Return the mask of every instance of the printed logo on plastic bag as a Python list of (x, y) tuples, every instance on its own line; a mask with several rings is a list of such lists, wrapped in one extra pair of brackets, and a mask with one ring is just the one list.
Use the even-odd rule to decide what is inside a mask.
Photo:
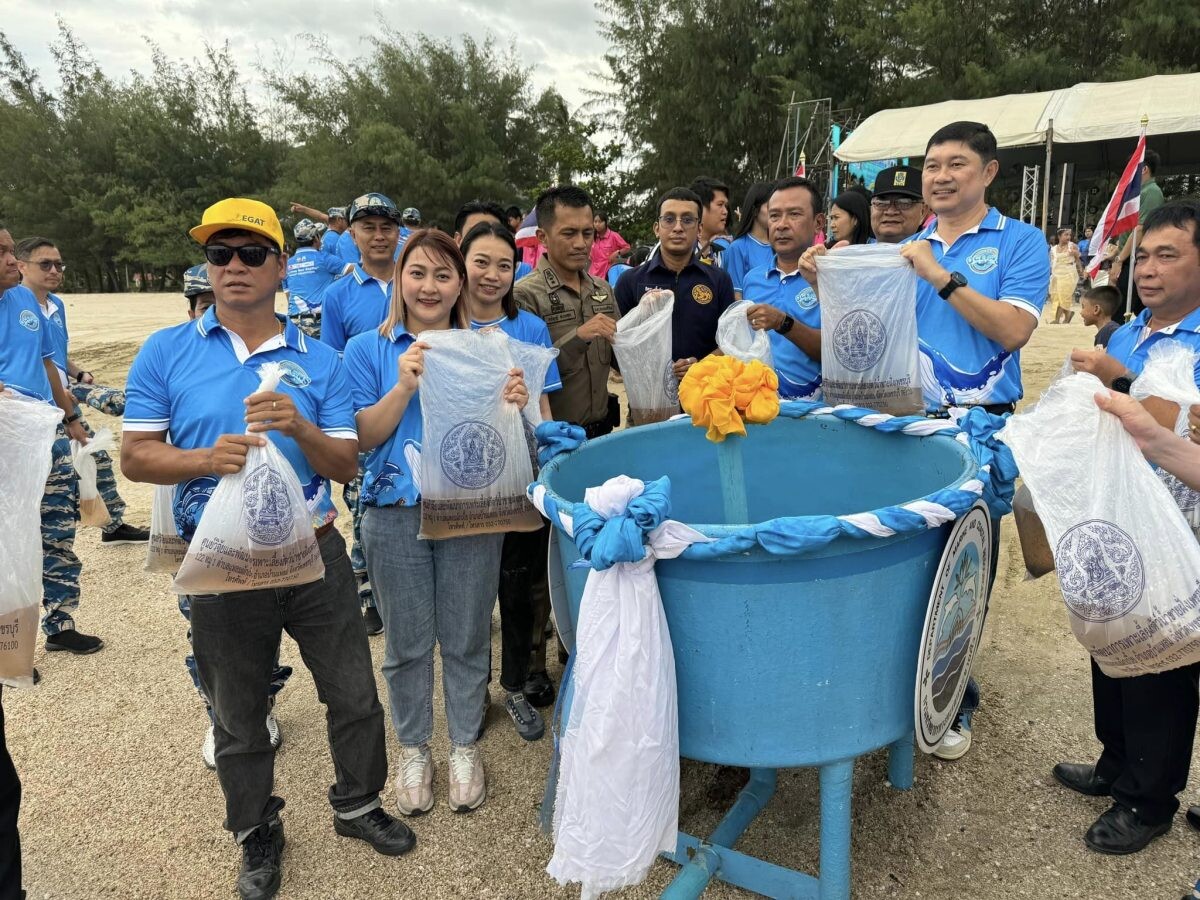
[(446, 435), (442, 442), (441, 459), (443, 472), (457, 486), (468, 489), (481, 489), (495, 482), (503, 470), (506, 457), (504, 441), (496, 429), (482, 422), (468, 421), (454, 426)]
[(834, 330), (833, 345), (835, 354), (840, 362), (848, 369), (855, 372), (862, 372), (868, 370), (878, 362), (887, 344), (887, 333), (884, 324), (874, 313), (864, 309), (856, 309), (844, 316)]
[(243, 490), (243, 507), (247, 532), (252, 541), (263, 546), (279, 546), (292, 536), (293, 512), (286, 485), (278, 472), (265, 462), (256, 468), (246, 477)]
[(678, 404), (679, 400), (679, 381), (674, 371), (674, 361), (669, 359), (664, 372), (664, 388), (667, 398), (671, 403)]
[(1065, 532), (1056, 547), (1055, 560), (1064, 600), (1075, 615), (1092, 622), (1105, 622), (1121, 617), (1135, 607), (1142, 596), (1146, 579), (1143, 559), (1129, 534), (1112, 523), (1094, 518), (1076, 525)]
[(216, 476), (202, 476), (190, 480), (182, 484), (177, 491), (173, 506), (173, 511), (176, 528), (181, 537), (189, 538), (193, 534), (204, 508), (219, 482)]

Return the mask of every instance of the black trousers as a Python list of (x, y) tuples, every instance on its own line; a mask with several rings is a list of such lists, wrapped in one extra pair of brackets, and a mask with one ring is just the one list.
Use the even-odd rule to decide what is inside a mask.
[(313, 675), (319, 701), (326, 706), (328, 738), (337, 781), (329, 790), (329, 800), (336, 812), (349, 813), (376, 803), (387, 779), (383, 712), (377, 694), (370, 651), (363, 627), (354, 576), (341, 535), (333, 529), (319, 539), (326, 571), (323, 580), (296, 587), (191, 596), (192, 642), (200, 679), (214, 716), (217, 772), (226, 801), (226, 828), (237, 834), (272, 820), (284, 806), (283, 799), (273, 795), (274, 755), (265, 723), (269, 708), (269, 687), (281, 634), (285, 630), (297, 643), (305, 665)]
[(1112, 796), (1114, 800), (1132, 809), (1148, 824), (1160, 824), (1171, 820), (1180, 805), (1175, 796), (1185, 788), (1190, 766), (1200, 693), (1200, 663), (1158, 674), (1116, 679), (1105, 675), (1093, 659), (1091, 664), (1095, 731), (1104, 748), (1095, 770), (1098, 777), (1113, 782)]
[(0, 900), (22, 900), (25, 895), (21, 888), (21, 865), (18, 820), (21, 795), (21, 784), (6, 744), (2, 701), (3, 687), (0, 685)]
[[(499, 589), (498, 593), (501, 619), (502, 654), (500, 684), (507, 692), (521, 692), (530, 671), (545, 671), (545, 639), (543, 630), (549, 613), (547, 570), (547, 558), (550, 524), (544, 521), (542, 528), (534, 532), (510, 532), (505, 535), (502, 551)], [(539, 652), (539, 659), (530, 659), (535, 647)]]

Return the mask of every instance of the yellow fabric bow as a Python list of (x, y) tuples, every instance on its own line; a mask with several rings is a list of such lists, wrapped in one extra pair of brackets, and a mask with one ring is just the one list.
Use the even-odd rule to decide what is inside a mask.
[(695, 426), (707, 428), (707, 439), (721, 443), (728, 434), (746, 435), (745, 423), (766, 424), (779, 414), (778, 378), (774, 371), (757, 360), (745, 363), (734, 357), (714, 354), (703, 359), (689, 369), (679, 387), (680, 406), (692, 417)]

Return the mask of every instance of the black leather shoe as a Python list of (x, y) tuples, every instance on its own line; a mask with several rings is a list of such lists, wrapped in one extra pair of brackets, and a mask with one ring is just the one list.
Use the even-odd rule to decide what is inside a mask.
[(354, 819), (343, 819), (335, 815), (334, 820), (335, 831), (340, 835), (366, 841), (379, 853), (390, 856), (399, 856), (411, 850), (416, 844), (415, 836), (408, 826), (388, 814), (380, 806)]
[(364, 627), (368, 636), (373, 636), (382, 633), (384, 626), (380, 615), (376, 607), (369, 606), (364, 609), (363, 615)]
[(522, 692), (529, 703), (533, 706), (539, 708), (545, 708), (550, 706), (554, 703), (556, 695), (554, 686), (546, 672), (530, 673), (527, 679)]
[(73, 629), (69, 629), (47, 636), (45, 643), (45, 649), (50, 652), (61, 651), (66, 651), (76, 655), (87, 655), (98, 651), (104, 647), (104, 641), (98, 637), (87, 635)]
[(243, 863), (237, 882), (237, 889), (242, 900), (271, 900), (279, 890), (281, 879), (281, 856), (285, 841), (282, 823), (278, 820), (261, 825), (242, 842)]
[(1084, 839), (1087, 846), (1095, 852), (1112, 855), (1125, 855), (1135, 853), (1143, 849), (1156, 837), (1166, 833), (1171, 827), (1170, 821), (1157, 825), (1151, 825), (1142, 821), (1134, 811), (1120, 804), (1115, 804), (1090, 827)]
[(1053, 776), (1060, 784), (1069, 789), (1086, 796), (1110, 796), (1113, 783), (1097, 778), (1094, 765), (1068, 763), (1063, 762), (1053, 766)]
[(1194, 829), (1200, 831), (1200, 806), (1190, 806), (1185, 813), (1185, 818), (1188, 824)]

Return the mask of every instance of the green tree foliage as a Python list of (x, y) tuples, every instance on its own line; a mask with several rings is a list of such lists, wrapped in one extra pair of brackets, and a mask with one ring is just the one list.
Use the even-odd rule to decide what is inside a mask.
[(274, 77), (271, 84), (294, 114), (295, 149), (289, 154), (273, 194), (279, 205), (293, 199), (311, 205), (342, 205), (366, 190), (382, 191), (403, 206), (419, 206), (425, 219), (449, 228), (460, 204), (476, 196), (527, 208), (538, 191), (552, 182), (594, 178), (608, 167), (613, 151), (598, 149), (591, 139), (596, 127), (573, 116), (559, 94), (551, 89), (535, 97), (526, 71), (514, 53), (465, 39), (458, 45), (420, 35), (410, 37), (390, 31), (376, 40), (367, 58), (342, 66), (334, 79)]

